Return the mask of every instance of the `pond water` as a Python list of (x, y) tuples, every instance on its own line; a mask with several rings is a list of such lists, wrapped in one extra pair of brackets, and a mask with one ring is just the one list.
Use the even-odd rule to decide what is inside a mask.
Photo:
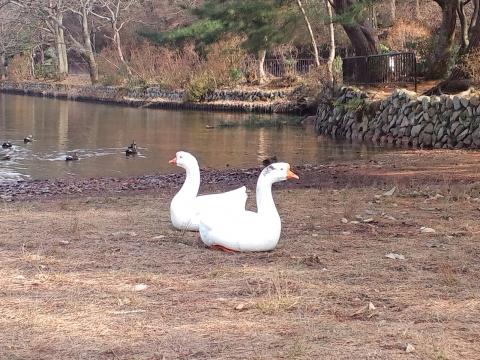
[[(214, 168), (258, 166), (264, 158), (276, 155), (279, 160), (295, 164), (308, 163), (320, 163), (334, 159), (352, 159), (361, 157), (380, 150), (359, 144), (337, 142), (327, 139), (317, 139), (311, 127), (292, 126), (272, 127), (250, 127), (244, 126), (207, 129), (206, 126), (238, 121), (244, 122), (252, 119), (252, 115), (246, 114), (215, 113), (150, 109), (139, 109), (117, 106), (5, 94), (0, 94), (0, 142), (9, 141), (14, 145), (10, 150), (0, 149), (0, 154), (10, 153), (11, 160), (0, 162), (0, 182), (24, 179), (42, 179), (63, 177), (126, 176), (179, 171), (167, 163), (178, 150), (186, 150), (197, 156), (201, 166)], [(134, 139), (139, 147), (139, 154), (134, 157), (125, 157), (125, 149)], [(65, 162), (65, 154), (75, 150), (81, 160), (72, 162)], [(285, 119), (285, 115), (256, 115), (256, 119)], [(36, 140), (24, 145), (23, 138), (31, 133)]]

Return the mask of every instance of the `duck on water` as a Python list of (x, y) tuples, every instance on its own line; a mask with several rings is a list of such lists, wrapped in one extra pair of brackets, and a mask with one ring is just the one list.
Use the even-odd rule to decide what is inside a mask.
[(138, 151), (137, 149), (137, 145), (134, 139), (131, 144), (132, 145), (129, 145), (125, 152), (126, 152), (126, 156), (136, 155)]

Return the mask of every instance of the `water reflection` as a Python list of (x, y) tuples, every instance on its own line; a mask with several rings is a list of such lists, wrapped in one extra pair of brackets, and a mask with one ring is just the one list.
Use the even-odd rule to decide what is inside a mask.
[[(204, 167), (222, 168), (226, 166), (245, 167), (257, 166), (264, 158), (275, 155), (281, 160), (297, 163), (319, 163), (333, 159), (348, 159), (366, 156), (376, 150), (360, 144), (341, 143), (322, 138), (318, 139), (314, 136), (313, 130), (294, 127), (272, 128), (251, 128), (243, 127), (206, 129), (207, 124), (246, 120), (249, 115), (237, 114), (141, 109), (13, 95), (0, 94), (0, 142), (11, 140), (15, 147), (11, 150), (12, 160), (0, 162), (0, 181), (23, 178), (48, 178), (78, 176), (84, 177), (103, 176), (124, 176), (160, 172), (179, 171), (168, 165), (168, 160), (180, 149), (193, 152)], [(126, 157), (124, 151), (134, 139), (139, 146), (139, 155), (133, 158)], [(68, 163), (64, 161), (65, 153), (76, 150), (81, 161)], [(23, 144), (23, 138), (32, 133), (36, 141), (28, 144)]]

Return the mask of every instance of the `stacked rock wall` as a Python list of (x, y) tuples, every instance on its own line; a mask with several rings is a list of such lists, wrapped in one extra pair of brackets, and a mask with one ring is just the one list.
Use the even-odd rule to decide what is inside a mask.
[(315, 127), (318, 134), (327, 135), (336, 138), (345, 138), (350, 140), (367, 141), (377, 143), (429, 148), (480, 148), (480, 100), (479, 96), (465, 97), (444, 95), (427, 97), (403, 90), (397, 90), (384, 100), (370, 100), (366, 94), (351, 88), (343, 88), (339, 98), (333, 103), (323, 103), (319, 105), (315, 122)]
[(97, 86), (71, 85), (47, 83), (0, 81), (0, 91), (20, 94), (41, 96), (77, 100), (90, 101), (141, 107), (217, 111), (276, 113), (299, 113), (301, 109), (295, 97), (289, 98), (292, 94), (292, 90), (215, 90), (207, 94), (203, 102), (197, 102), (193, 103), (185, 101), (185, 91), (181, 89), (175, 90), (167, 90), (157, 86), (128, 88), (96, 85)]

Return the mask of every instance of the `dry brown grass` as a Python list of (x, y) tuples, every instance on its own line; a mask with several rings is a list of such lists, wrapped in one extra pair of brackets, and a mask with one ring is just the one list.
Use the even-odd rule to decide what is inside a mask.
[[(168, 204), (172, 194), (163, 192), (150, 195), (64, 199), (0, 204), (1, 214), (0, 232), (0, 359), (246, 359), (350, 359), (354, 358), (391, 359), (474, 359), (480, 350), (477, 338), (480, 331), (480, 289), (478, 201), (464, 196), (431, 199), (434, 195), (454, 186), (463, 187), (460, 183), (442, 184), (442, 179), (429, 175), (431, 183), (398, 181), (399, 190), (391, 197), (374, 197), (391, 188), (391, 184), (374, 186), (356, 185), (357, 173), (342, 172), (343, 176), (352, 176), (350, 186), (286, 190), (278, 185), (274, 194), (283, 222), (283, 233), (278, 249), (269, 253), (229, 255), (204, 248), (195, 233), (182, 233), (171, 229), (168, 218)], [(413, 169), (420, 171), (433, 165), (434, 152), (423, 159), (420, 151), (417, 155), (396, 153), (393, 167), (364, 168), (379, 172), (395, 172), (399, 178)], [(344, 224), (340, 221), (351, 204), (352, 214), (375, 219), (371, 223)], [(392, 260), (384, 256), (391, 252), (405, 255), (406, 260)], [(470, 193), (476, 178), (464, 183), (464, 193)], [(430, 234), (420, 232), (421, 225), (434, 228), (437, 232)], [(411, 354), (404, 353), (407, 342), (417, 349)], [(449, 219), (444, 217), (446, 201), (450, 204)], [(135, 291), (134, 285), (147, 285), (144, 290)], [(457, 152), (454, 157), (457, 164), (462, 165)], [(376, 157), (380, 163), (387, 155)]]

